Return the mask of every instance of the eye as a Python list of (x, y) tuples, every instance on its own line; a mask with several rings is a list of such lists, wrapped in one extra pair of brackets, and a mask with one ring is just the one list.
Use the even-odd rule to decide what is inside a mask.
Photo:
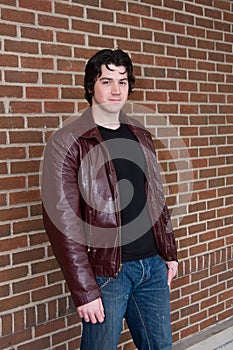
[(103, 85), (109, 85), (111, 83), (107, 80), (105, 80), (101, 83), (103, 83)]
[(121, 80), (120, 85), (124, 85), (124, 86), (128, 84), (128, 82), (126, 81), (122, 81)]

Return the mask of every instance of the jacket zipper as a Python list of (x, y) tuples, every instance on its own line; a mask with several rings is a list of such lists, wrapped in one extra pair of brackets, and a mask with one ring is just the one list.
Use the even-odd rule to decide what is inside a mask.
[[(122, 257), (121, 238), (121, 226), (119, 226), (118, 231), (119, 242), (119, 246), (120, 262), (118, 269), (118, 270), (115, 274), (116, 279), (117, 278), (122, 268)], [(113, 174), (115, 178), (116, 176), (116, 175), (114, 167), (112, 161), (111, 163), (111, 158), (108, 150), (106, 146), (101, 143), (100, 143), (107, 155), (109, 167), (111, 174)], [(119, 192), (117, 184), (113, 184), (114, 188), (114, 193), (116, 201), (116, 213), (120, 213), (120, 207), (119, 196)], [(121, 222), (120, 223), (121, 225)], [(116, 248), (117, 250), (117, 247)]]

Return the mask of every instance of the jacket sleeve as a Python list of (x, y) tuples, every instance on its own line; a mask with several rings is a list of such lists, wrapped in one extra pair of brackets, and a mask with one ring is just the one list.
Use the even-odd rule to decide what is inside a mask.
[(51, 243), (55, 256), (62, 271), (76, 306), (80, 306), (98, 298), (101, 294), (88, 258), (88, 254), (84, 229), (85, 223), (82, 219), (82, 200), (78, 183), (78, 151), (77, 142), (70, 132), (64, 135), (63, 131), (54, 134), (50, 139), (45, 149), (42, 173), (42, 179), (41, 186), (44, 227)]

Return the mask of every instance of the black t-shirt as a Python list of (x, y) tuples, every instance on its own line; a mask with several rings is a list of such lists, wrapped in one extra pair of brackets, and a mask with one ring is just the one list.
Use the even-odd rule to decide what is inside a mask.
[(120, 196), (122, 227), (122, 261), (124, 262), (146, 258), (157, 254), (157, 249), (147, 205), (145, 185), (146, 177), (146, 161), (141, 146), (136, 138), (125, 124), (120, 124), (119, 128), (115, 130), (97, 126), (105, 142), (105, 144), (111, 156), (116, 171)]

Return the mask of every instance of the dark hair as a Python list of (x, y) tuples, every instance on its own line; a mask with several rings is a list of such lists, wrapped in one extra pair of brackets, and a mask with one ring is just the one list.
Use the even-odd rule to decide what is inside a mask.
[(92, 56), (87, 63), (85, 70), (84, 84), (85, 92), (85, 97), (91, 106), (92, 104), (92, 99), (94, 92), (94, 85), (97, 79), (97, 78), (101, 76), (101, 66), (104, 65), (109, 69), (108, 66), (113, 63), (115, 66), (124, 66), (128, 75), (129, 88), (128, 95), (132, 92), (134, 86), (135, 80), (133, 73), (133, 67), (131, 59), (127, 53), (119, 49), (114, 50), (108, 49), (102, 49)]

